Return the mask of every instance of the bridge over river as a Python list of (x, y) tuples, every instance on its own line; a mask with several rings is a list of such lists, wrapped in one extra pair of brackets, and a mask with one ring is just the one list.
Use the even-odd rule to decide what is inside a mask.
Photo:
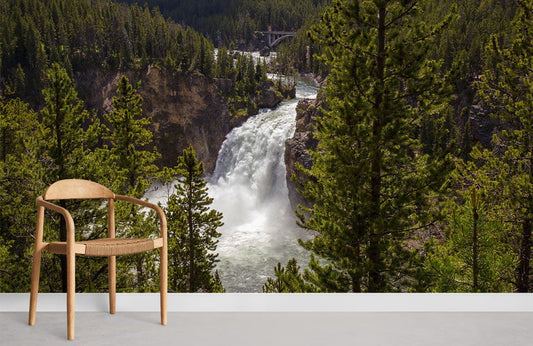
[(264, 36), (269, 47), (271, 48), (275, 47), (278, 44), (283, 40), (290, 37), (294, 37), (296, 34), (296, 32), (288, 31), (274, 31), (271, 30), (267, 31), (255, 31), (256, 34), (259, 34)]

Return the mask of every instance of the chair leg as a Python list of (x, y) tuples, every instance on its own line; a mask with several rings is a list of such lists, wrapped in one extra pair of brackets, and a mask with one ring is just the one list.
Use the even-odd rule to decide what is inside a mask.
[(167, 250), (167, 245), (165, 240), (163, 247), (161, 248), (160, 269), (160, 293), (161, 315), (161, 324), (166, 326), (167, 322), (167, 292), (168, 288), (167, 269), (167, 261), (168, 263), (167, 255), (168, 257)]
[(43, 244), (42, 240), (43, 238), (44, 216), (44, 207), (39, 206), (37, 211), (36, 226), (36, 230), (34, 246), (34, 251), (32, 268), (31, 285), (30, 301), (29, 318), (29, 325), (34, 325), (35, 321), (39, 284), (41, 264), (41, 256), (43, 248)]
[(110, 314), (115, 314), (116, 310), (116, 256), (108, 256), (108, 274), (109, 296), (109, 310)]
[(75, 322), (75, 256), (74, 251), (69, 252), (71, 253), (67, 253), (67, 336), (68, 340), (74, 340)]
[(41, 260), (41, 251), (37, 248), (34, 253), (32, 269), (31, 284), (30, 302), (29, 317), (29, 325), (33, 326), (35, 323), (37, 302), (39, 285), (40, 274)]

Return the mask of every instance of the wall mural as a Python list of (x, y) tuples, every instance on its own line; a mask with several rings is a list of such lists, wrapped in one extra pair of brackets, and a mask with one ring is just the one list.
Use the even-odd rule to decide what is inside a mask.
[[(29, 292), (37, 214), (35, 200), (54, 182), (66, 179), (93, 180), (117, 193), (160, 205), (168, 221), (168, 292), (531, 292), (531, 275), (533, 195), (532, 130), (533, 2), (497, 1), (470, 2), (341, 0), (264, 1), (240, 0), (232, 2), (199, 0), (172, 5), (167, 1), (150, 0), (143, 6), (121, 2), (77, 0), (32, 1), (14, 0), (0, 5), (0, 292)], [(155, 250), (117, 258), (117, 292), (158, 292), (160, 257)], [(76, 223), (76, 241), (90, 241), (107, 236), (110, 230), (105, 199), (50, 201), (69, 211)], [(114, 207), (117, 238), (158, 238), (158, 215), (144, 207), (117, 201)], [(108, 259), (79, 256), (76, 260), (76, 291), (81, 292), (107, 292)], [(66, 291), (66, 261), (63, 255), (43, 253), (39, 292)], [(68, 228), (57, 208), (44, 213), (44, 242), (67, 241)]]

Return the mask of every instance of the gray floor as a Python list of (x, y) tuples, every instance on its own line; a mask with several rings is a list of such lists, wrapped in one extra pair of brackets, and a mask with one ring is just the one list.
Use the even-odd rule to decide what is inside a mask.
[(0, 345), (182, 345), (219, 345), (242, 346), (279, 345), (325, 346), (344, 345), (533, 345), (533, 313), (321, 313), (169, 313), (167, 326), (159, 325), (159, 313), (137, 313), (125, 312), (116, 314), (80, 312), (76, 314), (76, 340), (66, 341), (66, 313), (37, 313), (36, 326), (27, 326), (27, 313), (0, 313)]

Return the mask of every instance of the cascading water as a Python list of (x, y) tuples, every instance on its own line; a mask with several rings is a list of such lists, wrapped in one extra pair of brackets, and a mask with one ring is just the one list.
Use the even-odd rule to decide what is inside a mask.
[(304, 250), (297, 244), (297, 239), (309, 236), (296, 226), (294, 212), (290, 208), (286, 183), (284, 158), (285, 140), (293, 135), (295, 126), (296, 104), (301, 98), (316, 98), (316, 88), (307, 83), (298, 82), (295, 99), (282, 102), (276, 109), (264, 109), (228, 134), (219, 152), (215, 170), (209, 184), (209, 193), (214, 199), (212, 208), (222, 212), (224, 225), (219, 230), (222, 234), (217, 249), (220, 261), (217, 266), (223, 284), (227, 292), (259, 292), (267, 277), (275, 275), (273, 269), (279, 261), (284, 265), (293, 257), (297, 258), (300, 265), (307, 263), (308, 257)]
[[(298, 244), (297, 240), (309, 238), (308, 234), (297, 226), (294, 213), (289, 204), (284, 160), (285, 140), (294, 134), (297, 102), (303, 98), (316, 98), (317, 88), (301, 79), (296, 86), (296, 98), (282, 103), (274, 109), (264, 109), (228, 134), (219, 152), (215, 170), (209, 181), (208, 188), (209, 194), (214, 200), (211, 208), (222, 212), (224, 225), (219, 229), (221, 236), (216, 250), (221, 261), (216, 265), (226, 292), (261, 292), (262, 286), (268, 277), (274, 276), (274, 268), (280, 261), (284, 266), (290, 258), (296, 258), (300, 266), (304, 267), (309, 258), (305, 250)], [(155, 184), (146, 196), (151, 202), (165, 205), (170, 195), (174, 192), (174, 184), (161, 185)]]

